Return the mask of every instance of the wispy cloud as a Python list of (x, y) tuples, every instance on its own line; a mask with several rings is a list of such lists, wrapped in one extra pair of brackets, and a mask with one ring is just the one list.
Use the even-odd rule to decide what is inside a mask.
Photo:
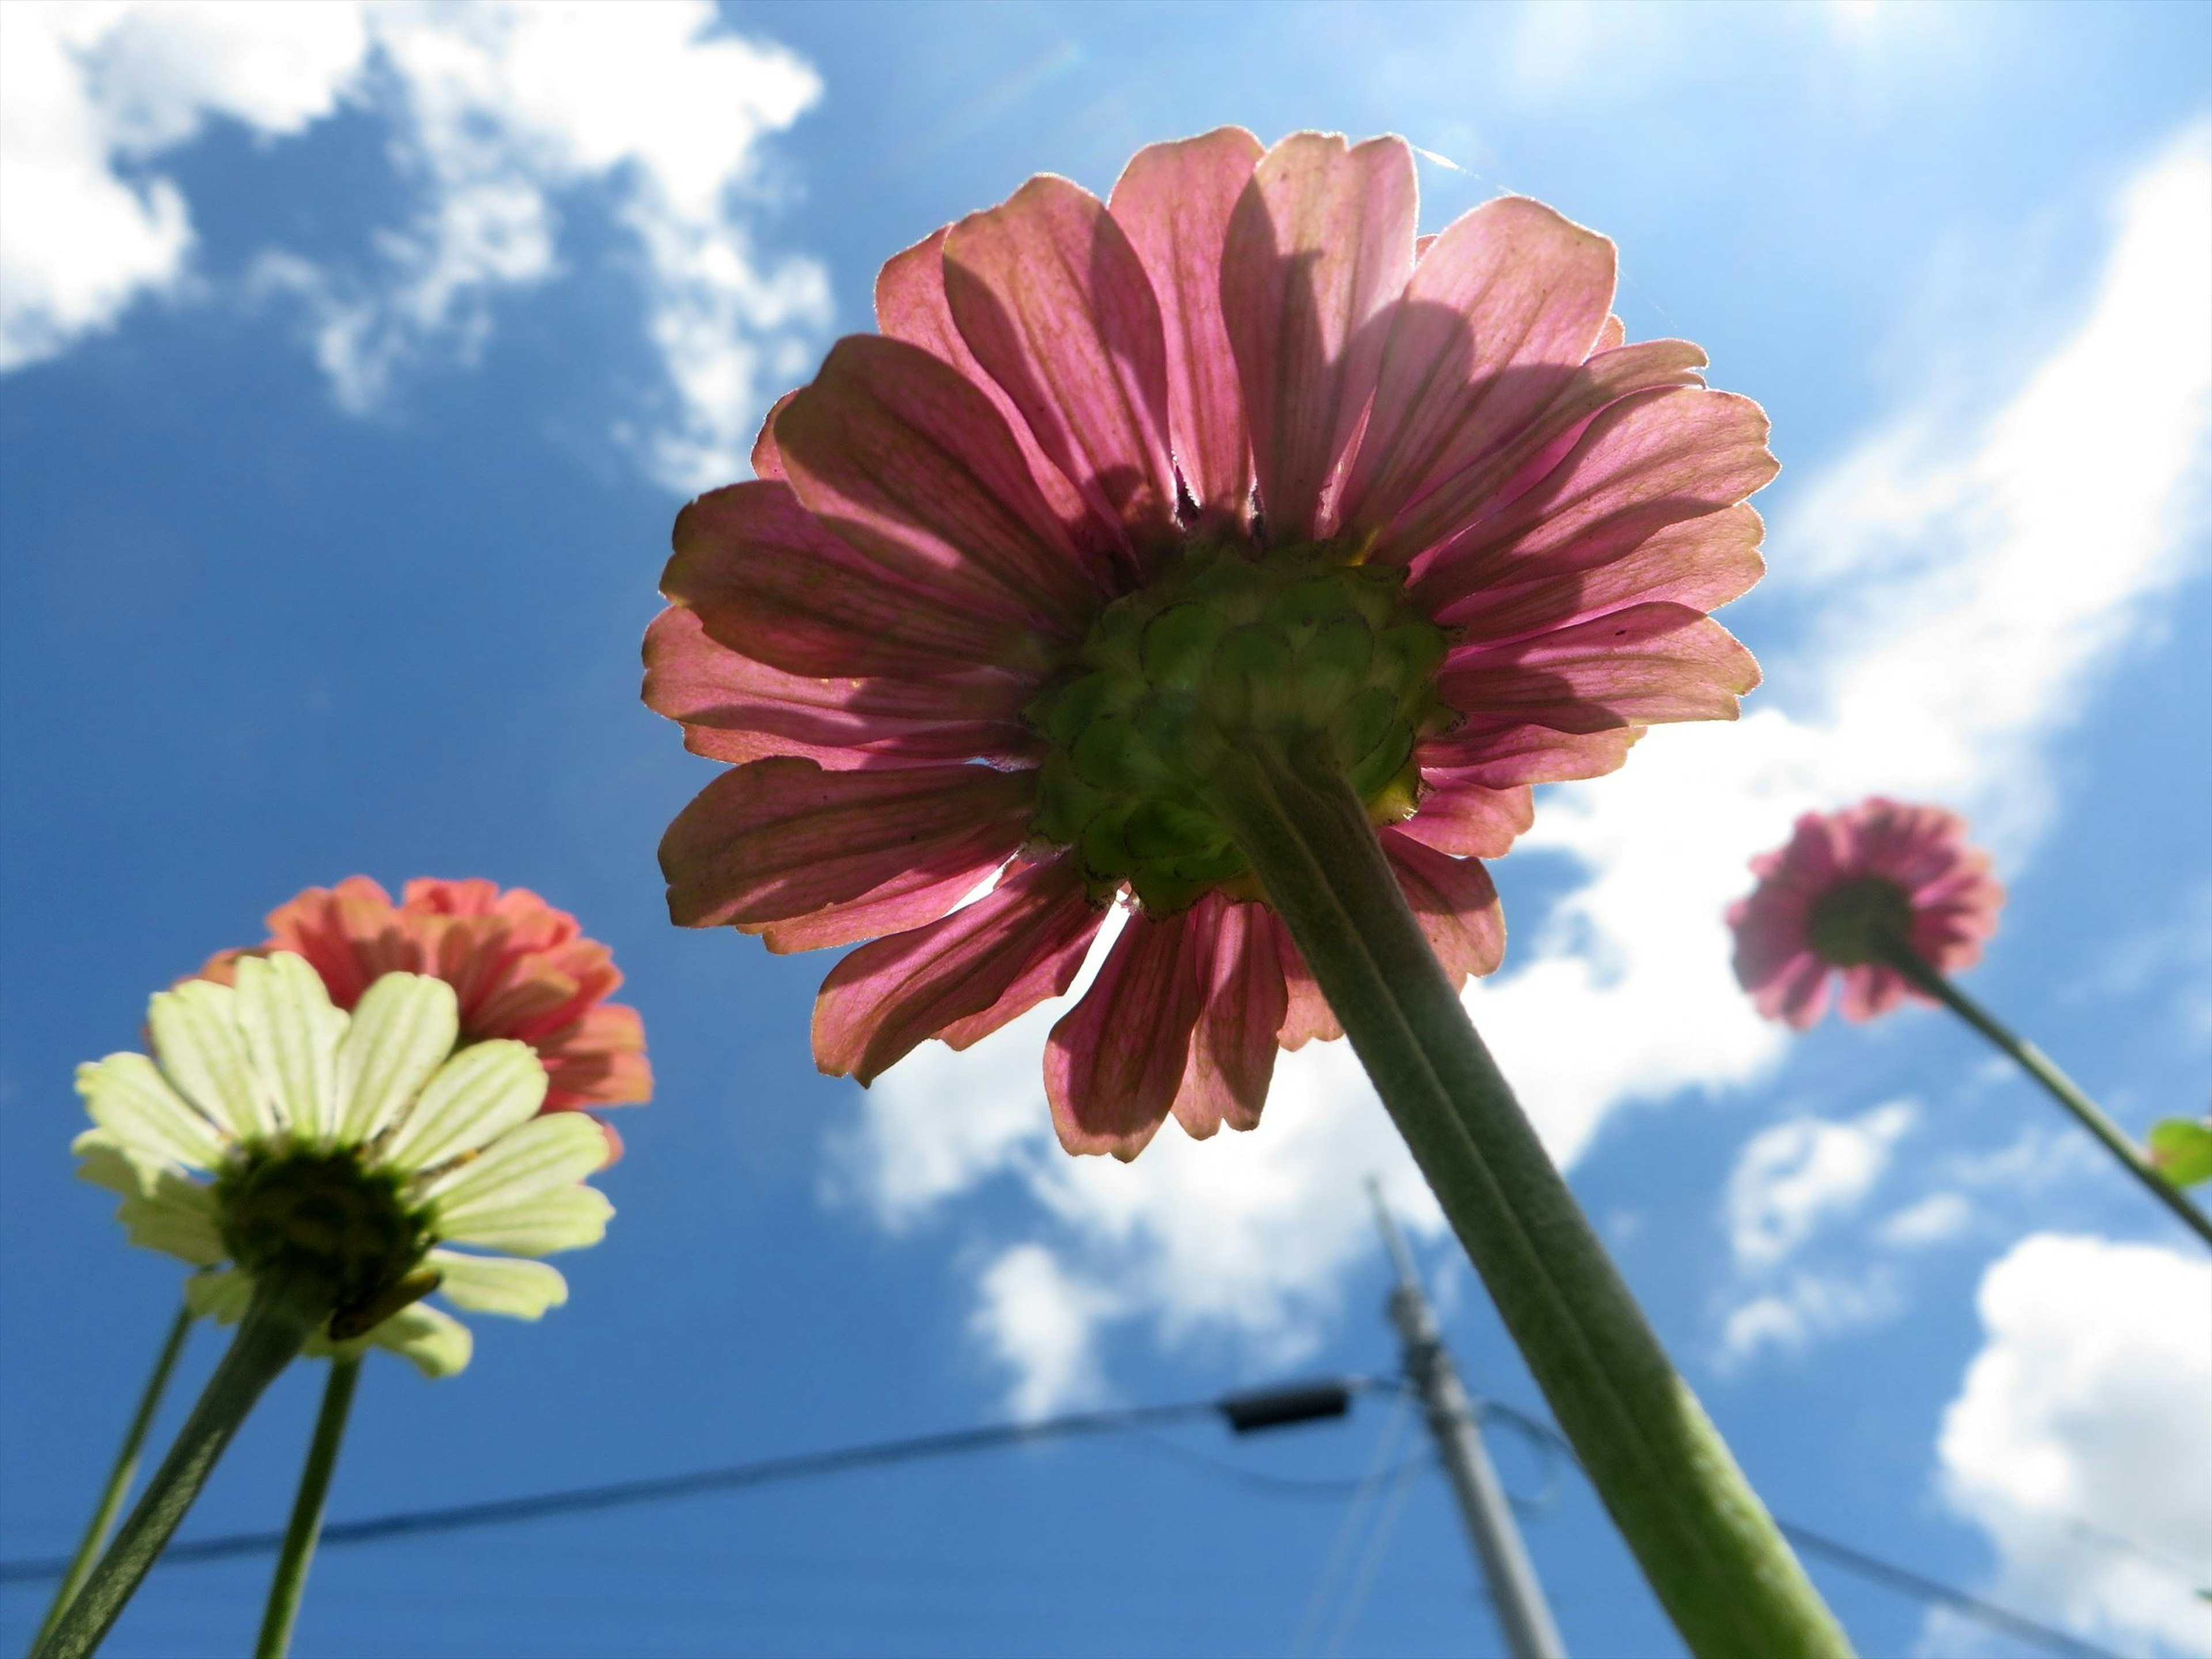
[(6, 303), (0, 310), (0, 368), (48, 357), (116, 319), (137, 297), (178, 291), (191, 276), (190, 207), (172, 179), (118, 170), (173, 150), (214, 118), (231, 118), (270, 141), (301, 133), (345, 105), (373, 110), (391, 125), (390, 155), (416, 204), (407, 222), (378, 231), (368, 260), (317, 262), (273, 246), (253, 262), (248, 289), (302, 304), (315, 356), (341, 405), (362, 412), (383, 404), (398, 376), (428, 356), (469, 361), (489, 332), (497, 296), (546, 283), (563, 270), (563, 201), (586, 189), (606, 191), (635, 246), (647, 331), (667, 374), (661, 404), (624, 423), (647, 466), (671, 486), (689, 490), (736, 476), (767, 398), (802, 375), (830, 317), (827, 274), (811, 258), (763, 257), (748, 228), (763, 140), (789, 127), (820, 95), (819, 78), (790, 52), (722, 31), (708, 0), (647, 0), (618, 8), (523, 3), (268, 5), (235, 3), (7, 8), (6, 126), (0, 137)]
[(1763, 1270), (1780, 1264), (1825, 1223), (1850, 1215), (1865, 1201), (1886, 1169), (1895, 1145), (1912, 1127), (1917, 1114), (1909, 1102), (1890, 1102), (1854, 1120), (1836, 1122), (1801, 1117), (1770, 1126), (1747, 1141), (1728, 1182), (1726, 1204), (1731, 1243), (1739, 1267)]

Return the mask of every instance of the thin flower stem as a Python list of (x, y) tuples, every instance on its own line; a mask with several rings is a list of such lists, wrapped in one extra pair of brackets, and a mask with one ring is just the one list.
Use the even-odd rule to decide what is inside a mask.
[(2075, 1083), (2032, 1043), (2017, 1036), (1926, 961), (1908, 942), (1890, 938), (1881, 942), (1884, 959), (1917, 988), (1944, 1004), (2023, 1069), (2184, 1224), (2208, 1244), (2212, 1244), (2212, 1220), (2162, 1176), (2121, 1129)]
[(137, 1474), (143, 1446), (195, 1318), (189, 1306), (180, 1304), (144, 1389), (92, 1516), (33, 1641), (33, 1648), (52, 1630), (90, 1573)]
[(258, 1288), (231, 1344), (164, 1460), (90, 1577), (55, 1628), (33, 1651), (33, 1659), (81, 1659), (96, 1650), (191, 1504), (220, 1456), (266, 1387), (295, 1356), (319, 1320), (264, 1285)]
[(1214, 808), (1254, 866), (1482, 1278), (1589, 1474), (1690, 1650), (1702, 1659), (1831, 1659), (1851, 1649), (1688, 1387), (1677, 1374), (1499, 1073), (1407, 907), (1360, 802), (1333, 763), (1315, 751), (1238, 753), (1220, 769), (1208, 790)]
[(355, 1355), (333, 1358), (301, 1481), (272, 1582), (255, 1650), (255, 1659), (284, 1659), (304, 1591), (306, 1579), (321, 1528), (325, 1505), (361, 1368), (361, 1357)]

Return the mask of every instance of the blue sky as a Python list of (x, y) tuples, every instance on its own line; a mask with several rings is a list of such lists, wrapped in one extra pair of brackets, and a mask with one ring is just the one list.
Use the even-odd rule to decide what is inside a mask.
[[(648, 1025), (659, 1097), (627, 1115), (608, 1243), (564, 1262), (574, 1297), (537, 1328), (479, 1321), (476, 1364), (445, 1384), (373, 1365), (331, 1504), (341, 1516), (623, 1478), (1091, 1403), (1185, 1399), (1290, 1373), (1392, 1364), (1360, 1177), (1375, 1173), (1404, 1209), (1474, 1385), (1523, 1407), (1538, 1400), (1340, 1045), (1285, 1066), (1261, 1131), (1077, 1166), (1051, 1147), (1030, 1019), (960, 1057), (927, 1048), (866, 1094), (813, 1072), (805, 1017), (828, 963), (666, 926), (652, 848), (710, 769), (636, 702), (636, 645), (684, 495), (732, 476), (762, 409), (867, 315), (876, 265), (934, 227), (1052, 169), (1102, 191), (1138, 145), (1220, 124), (1402, 132), (1424, 149), (1425, 228), (1504, 189), (1534, 194), (1620, 242), (1630, 335), (1686, 334), (1775, 419), (1768, 581), (1728, 614), (1769, 672), (1738, 726), (1656, 734), (1616, 778), (1553, 792), (1498, 878), (1514, 933), (1506, 968), (1471, 1004), (1672, 1349), (1778, 1511), (2132, 1653), (2212, 1653), (2183, 1581), (2212, 1577), (2212, 1303), (2202, 1255), (1951, 1022), (1926, 1012), (1794, 1039), (1755, 1020), (1727, 978), (1718, 909), (1796, 811), (1887, 790), (1968, 811), (2013, 890), (2000, 934), (1971, 983), (2135, 1127), (2203, 1104), (2212, 1067), (2212, 629), (2206, 411), (2212, 388), (2212, 8), (1912, 6), (1875, 1), (1776, 8), (771, 5), (550, 14), (351, 7), (0, 11), (0, 1553), (47, 1554), (74, 1534), (176, 1291), (172, 1266), (124, 1247), (104, 1196), (70, 1178), (74, 1064), (134, 1042), (146, 997), (311, 882), (477, 873), (536, 888), (612, 945)], [(1238, 1446), (1201, 1427), (459, 1537), (331, 1552), (317, 1565), (300, 1655), (1288, 1652), (1388, 1412), (1369, 1402), (1347, 1424)], [(1341, 1645), (1360, 1654), (1497, 1650), (1441, 1481), (1417, 1474)], [(1634, 1570), (1571, 1475), (1528, 1534), (1572, 1651), (1674, 1651)], [(230, 1652), (247, 1643), (265, 1565), (164, 1571), (117, 1630), (116, 1654)], [(317, 1380), (285, 1378), (219, 1472), (189, 1530), (276, 1525), (288, 1500)], [(1815, 1569), (1868, 1655), (2013, 1653), (1908, 1599)], [(43, 1598), (3, 1588), (0, 1640), (22, 1644)], [(1546, 1471), (1507, 1440), (1508, 1479), (1534, 1493)], [(1291, 1495), (1237, 1471), (1322, 1481)]]

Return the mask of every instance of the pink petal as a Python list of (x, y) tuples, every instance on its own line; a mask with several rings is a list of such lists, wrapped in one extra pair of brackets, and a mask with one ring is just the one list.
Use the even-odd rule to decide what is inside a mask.
[[(864, 945), (845, 957), (826, 978), (814, 1009), (813, 1046), (817, 1065), (826, 1074), (854, 1076), (865, 1085), (929, 1036), (957, 1030), (964, 1043), (981, 1036), (978, 1018), (990, 1014), (999, 1024), (1071, 982), (1103, 918), (1089, 900), (1079, 860), (1060, 856), (1018, 868), (981, 899), (933, 923)], [(1010, 1006), (1042, 980), (1047, 988), (1018, 1006)]]
[(1559, 396), (1589, 355), (1607, 316), (1614, 283), (1616, 258), (1612, 242), (1526, 198), (1504, 198), (1485, 204), (1455, 221), (1419, 261), (1401, 301), (1391, 308), (1374, 404), (1345, 483), (1338, 515), (1345, 531), (1373, 532), (1382, 538), (1375, 556), (1391, 557), (1393, 520), (1432, 484), (1462, 472), (1523, 432)]
[(1757, 582), (1765, 566), (1759, 551), (1765, 528), (1758, 514), (1747, 505), (1740, 505), (1663, 527), (1630, 551), (1593, 568), (1556, 569), (1517, 580), (1524, 568), (1518, 559), (1499, 571), (1500, 580), (1482, 587), (1438, 617), (1461, 643), (1507, 641), (1575, 623), (1642, 602), (1666, 602), (1707, 612), (1740, 596)]
[(1526, 784), (1501, 789), (1452, 780), (1424, 789), (1416, 815), (1393, 827), (1399, 833), (1444, 854), (1494, 859), (1510, 851), (1512, 842), (1533, 823), (1533, 793)]
[(876, 280), (875, 303), (878, 329), (884, 335), (921, 348), (957, 369), (990, 400), (1006, 424), (1038, 489), (1053, 512), (1087, 553), (1101, 557), (1118, 542), (1118, 526), (1096, 516), (1076, 484), (1048, 459), (1012, 398), (982, 368), (954, 324), (945, 289), (942, 251), (951, 228), (945, 227), (885, 264)]
[(1195, 501), (1212, 523), (1239, 527), (1248, 514), (1253, 481), (1250, 447), (1241, 388), (1222, 309), (1222, 260), (1231, 214), (1263, 151), (1258, 139), (1242, 128), (1224, 127), (1195, 138), (1148, 146), (1133, 157), (1112, 191), (1109, 209), (1130, 240), (1161, 302), (1166, 349), (1170, 434), (1175, 458)]
[(1474, 527), (1424, 566), (1413, 582), (1413, 595), (1432, 615), (1442, 616), (1486, 585), (1515, 579), (1507, 572), (1590, 569), (1624, 556), (1668, 526), (1735, 505), (1773, 477), (1778, 466), (1765, 447), (1769, 424), (1761, 409), (1748, 399), (1694, 387), (1646, 391), (1615, 400), (1592, 421), (1571, 450), (1547, 475), (1492, 519)]
[(1506, 942), (1501, 905), (1485, 866), (1476, 858), (1450, 858), (1393, 827), (1382, 830), (1379, 838), (1408, 902), (1440, 964), (1455, 988), (1469, 976), (1492, 974), (1502, 961)]
[(1754, 996), (1754, 1005), (1765, 1018), (1779, 1018), (1799, 1030), (1808, 1028), (1817, 1022), (1828, 1006), (1831, 994), (1831, 969), (1808, 950), (1786, 972)]
[(1035, 811), (1036, 775), (972, 765), (832, 772), (804, 757), (775, 757), (734, 768), (709, 784), (672, 823), (659, 847), (672, 918), (678, 926), (734, 926), (749, 932), (861, 898), (896, 882), (909, 891), (925, 872), (933, 885), (964, 877), (971, 888), (1017, 850)]
[(801, 392), (776, 422), (776, 438), (793, 486), (801, 501), (841, 538), (919, 586), (963, 594), (993, 611), (1014, 607), (1054, 639), (1078, 638), (1103, 598), (1065, 527), (1039, 492), (1008, 427), (986, 396), (960, 374), (921, 349), (876, 336), (851, 336), (836, 343), (813, 383)]
[(1110, 1152), (1124, 1161), (1135, 1158), (1160, 1127), (1177, 1094), (1204, 994), (1200, 975), (1207, 940), (1188, 911), (1163, 919), (1133, 912), (1088, 992), (1054, 1026), (1048, 1041), (1044, 1066), (1046, 1091), (1061, 1145), (1073, 1154)]
[(763, 422), (750, 453), (750, 459), (757, 478), (764, 481), (783, 482), (787, 478), (774, 434), (775, 422), (798, 395), (797, 390), (785, 393), (773, 404)]
[(1200, 970), (1203, 1003), (1173, 1109), (1179, 1123), (1194, 1139), (1211, 1137), (1224, 1121), (1240, 1131), (1257, 1127), (1279, 1048), (1277, 1037), (1287, 1009), (1287, 990), (1268, 911), (1263, 904), (1233, 902), (1211, 893), (1193, 908), (1193, 926), (1208, 937), (1209, 954)]
[(1273, 934), (1275, 952), (1283, 968), (1286, 988), (1286, 1006), (1278, 1040), (1282, 1048), (1293, 1052), (1314, 1040), (1330, 1041), (1343, 1037), (1344, 1031), (1285, 926), (1271, 909), (1266, 913), (1264, 925)]
[(953, 319), (976, 359), (1013, 402), (1043, 452), (1079, 489), (1099, 517), (1127, 529), (1133, 546), (1156, 557), (1174, 536), (1176, 486), (1169, 454), (1167, 361), (1158, 300), (1126, 234), (1097, 199), (1066, 179), (1043, 174), (1032, 179), (1000, 208), (969, 216), (954, 226), (943, 247), (943, 279)]
[(1592, 347), (1592, 355), (1616, 349), (1626, 343), (1626, 325), (1618, 315), (1609, 314), (1606, 319)]
[(1424, 779), (1434, 779), (1439, 787), (1470, 783), (1497, 790), (1516, 785), (1570, 781), (1605, 775), (1619, 769), (1642, 733), (1639, 728), (1619, 727), (1591, 733), (1565, 733), (1540, 726), (1469, 724), (1442, 737), (1426, 740), (1416, 748), (1415, 757)]
[(1635, 606), (1517, 643), (1460, 649), (1449, 657), (1438, 678), (1438, 693), (1449, 706), (1485, 719), (1504, 717), (1573, 732), (1593, 732), (1616, 726), (1736, 717), (1739, 696), (1759, 683), (1759, 672), (1751, 654), (1721, 626), (1701, 613), (1680, 605), (1653, 604)]
[(1665, 390), (1696, 390), (1703, 386), (1698, 373), (1707, 360), (1700, 349), (1686, 342), (1662, 340), (1627, 346), (1593, 357), (1570, 375), (1553, 401), (1517, 432), (1502, 434), (1503, 441), (1456, 472), (1431, 477), (1423, 496), (1401, 512), (1391, 532), (1392, 557), (1425, 570), (1430, 550), (1445, 550), (1473, 534), (1486, 547), (1501, 532), (1474, 527), (1556, 471), (1597, 416), (1625, 398)]
[(979, 758), (1009, 766), (1035, 766), (1042, 757), (1038, 742), (1019, 720), (1024, 688), (1004, 675), (915, 681), (810, 678), (758, 664), (708, 637), (699, 617), (682, 606), (670, 606), (648, 628), (644, 644), (644, 702), (655, 711), (685, 726), (685, 746), (711, 758), (738, 763), (776, 755), (804, 755), (832, 769), (920, 765)]
[(963, 670), (1021, 673), (1032, 687), (1053, 665), (1041, 639), (1011, 606), (991, 611), (961, 595), (902, 580), (823, 528), (783, 483), (760, 482), (734, 484), (694, 500), (678, 517), (662, 592), (696, 612), (710, 637), (769, 665), (808, 677), (888, 676), (915, 680)]
[(1354, 435), (1374, 388), (1382, 339), (1372, 319), (1401, 294), (1412, 269), (1416, 192), (1412, 154), (1401, 138), (1378, 138), (1348, 149), (1342, 136), (1307, 132), (1288, 137), (1263, 155), (1232, 213), (1223, 258), (1222, 301), (1243, 393), (1267, 535), (1277, 545), (1311, 539), (1321, 534), (1323, 496)]

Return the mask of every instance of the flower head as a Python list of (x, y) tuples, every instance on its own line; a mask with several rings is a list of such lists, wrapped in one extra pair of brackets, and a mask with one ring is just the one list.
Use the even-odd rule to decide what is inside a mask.
[(454, 988), (463, 1042), (507, 1037), (535, 1049), (550, 1079), (544, 1109), (554, 1112), (644, 1102), (653, 1085), (640, 1018), (634, 1009), (605, 1001), (623, 981), (606, 946), (582, 935), (577, 920), (523, 888), (502, 890), (489, 880), (410, 879), (396, 907), (380, 884), (356, 875), (330, 889), (309, 888), (269, 915), (270, 939), (254, 951), (224, 951), (202, 969), (201, 976), (228, 983), (240, 957), (289, 950), (315, 967), (336, 1006), (350, 1011), (377, 977), (392, 970), (434, 975)]
[(1832, 975), (1842, 979), (1841, 1012), (1849, 1020), (1866, 1020), (1894, 1007), (1908, 994), (1926, 1000), (1885, 957), (1885, 949), (1900, 941), (1941, 975), (1972, 966), (1996, 926), (2004, 890), (1989, 872), (1989, 857), (1968, 844), (1964, 820), (1938, 807), (1907, 805), (1877, 797), (1833, 814), (1805, 813), (1785, 846), (1751, 861), (1759, 884), (1727, 912), (1735, 938), (1735, 971), (1762, 1014), (1803, 1029), (1815, 1023), (1828, 1006)]
[(459, 1309), (533, 1318), (567, 1298), (561, 1273), (532, 1258), (598, 1242), (612, 1207), (584, 1178), (606, 1163), (611, 1147), (603, 1127), (584, 1114), (541, 1115), (548, 1075), (530, 1047), (514, 1040), (462, 1041), (455, 989), (442, 978), (390, 971), (360, 989), (350, 1012), (336, 1006), (316, 969), (297, 953), (281, 951), (235, 961), (234, 985), (193, 979), (153, 997), (148, 1018), (154, 1055), (123, 1052), (79, 1067), (77, 1087), (96, 1126), (76, 1139), (82, 1176), (123, 1194), (118, 1214), (132, 1242), (210, 1270), (188, 1282), (196, 1310), (235, 1320), (258, 1285), (275, 1286), (322, 1322), (309, 1353), (363, 1342), (398, 1351), (433, 1376), (460, 1370), (471, 1352), (466, 1327), (419, 1299), (434, 1288)]
[(1070, 1150), (1133, 1156), (1171, 1111), (1194, 1136), (1257, 1121), (1278, 1049), (1339, 1032), (1295, 945), (1206, 800), (1209, 770), (1226, 751), (1297, 743), (1354, 787), (1440, 960), (1456, 979), (1496, 968), (1504, 927), (1484, 865), (1529, 823), (1531, 785), (1609, 772), (1649, 722), (1729, 717), (1758, 675), (1747, 653), (1706, 614), (1757, 579), (1760, 520), (1743, 501), (1774, 473), (1758, 407), (1702, 386), (1703, 353), (1679, 340), (1624, 344), (1610, 242), (1527, 198), (1498, 199), (1417, 240), (1413, 160), (1403, 142), (1298, 133), (1272, 148), (1227, 129), (1140, 151), (1105, 202), (1048, 175), (896, 256), (877, 282), (878, 334), (840, 340), (813, 382), (775, 406), (754, 450), (756, 478), (705, 495), (684, 510), (647, 650), (647, 702), (684, 726), (693, 750), (732, 764), (672, 825), (660, 850), (676, 921), (760, 933), (776, 951), (866, 943), (831, 971), (816, 1010), (817, 1062), (866, 1082), (931, 1036), (963, 1047), (1069, 987), (1115, 898), (1133, 909), (1091, 988), (1052, 1033), (1045, 1073), (1057, 1129)]

